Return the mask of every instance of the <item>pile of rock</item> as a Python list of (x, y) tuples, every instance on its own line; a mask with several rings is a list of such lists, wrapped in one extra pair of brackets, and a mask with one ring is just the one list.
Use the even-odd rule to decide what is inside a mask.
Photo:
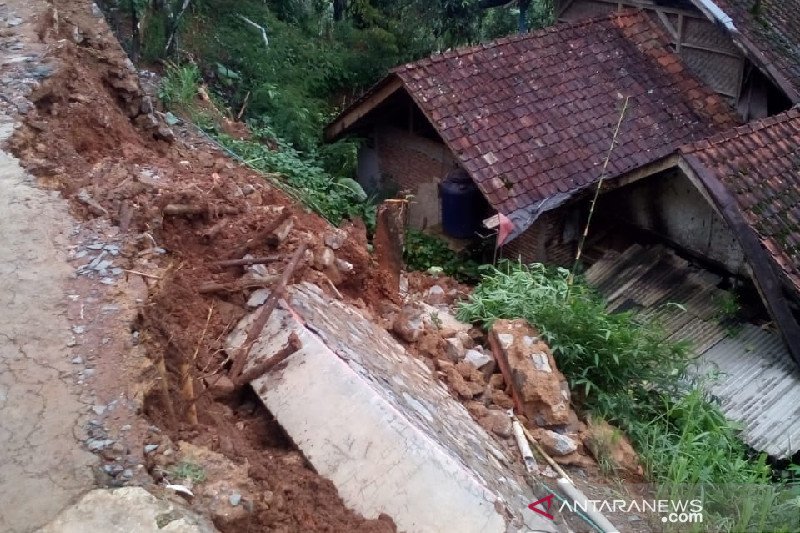
[[(452, 392), (465, 406), (471, 415), (488, 431), (504, 439), (511, 439), (512, 431), (508, 411), (513, 409), (547, 453), (561, 464), (583, 466), (594, 464), (593, 457), (602, 456), (602, 460), (631, 473), (641, 473), (636, 456), (626, 439), (607, 424), (587, 424), (581, 421), (572, 408), (568, 382), (558, 368), (552, 352), (533, 327), (524, 320), (497, 320), (487, 335), (481, 330), (459, 321), (442, 306), (435, 307), (427, 303), (411, 302), (393, 313), (389, 325), (394, 334), (425, 358), (440, 379), (447, 383)], [(609, 432), (615, 432), (612, 439)]]

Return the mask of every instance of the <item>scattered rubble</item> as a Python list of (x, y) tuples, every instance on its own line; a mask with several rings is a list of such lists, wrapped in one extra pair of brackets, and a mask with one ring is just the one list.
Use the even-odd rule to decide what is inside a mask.
[[(384, 512), (392, 516), (399, 529), (409, 531), (501, 531), (524, 526), (539, 531), (556, 531), (555, 523), (522, 511), (537, 498), (511, 466), (516, 462), (495, 444), (436, 380), (426, 365), (408, 355), (402, 345), (351, 306), (330, 298), (312, 284), (302, 283), (288, 290), (287, 307), (276, 308), (251, 351), (250, 366), (282, 349), (291, 334), (300, 338), (303, 347), (277, 369), (252, 382), (257, 394), (298, 445), (315, 469), (333, 481), (345, 502), (366, 516), (375, 517)], [(511, 433), (509, 416), (500, 410), (487, 411), (482, 420), (496, 434), (508, 437)], [(246, 316), (229, 338), (228, 352), (234, 353), (244, 344), (258, 315)], [(466, 361), (448, 368), (454, 376), (483, 380), (481, 372)], [(483, 391), (483, 386), (473, 389), (477, 396)], [(302, 389), (306, 392), (301, 397), (293, 392)]]

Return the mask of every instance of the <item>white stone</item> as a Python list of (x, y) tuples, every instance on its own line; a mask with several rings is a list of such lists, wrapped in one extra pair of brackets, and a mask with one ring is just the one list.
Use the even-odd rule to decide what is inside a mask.
[(268, 289), (258, 289), (251, 294), (247, 302), (248, 307), (254, 308), (263, 305), (266, 301), (269, 296), (270, 292)]
[(507, 349), (513, 344), (514, 338), (514, 334), (504, 333), (499, 333), (497, 337), (503, 349)]
[(332, 250), (328, 248), (324, 248), (319, 254), (315, 254), (315, 266), (320, 270), (324, 270), (324, 269), (333, 265), (336, 258)]
[(482, 351), (475, 349), (471, 349), (466, 351), (464, 359), (469, 362), (473, 364), (476, 368), (480, 368), (492, 362), (493, 358), (487, 354)]
[(546, 353), (542, 352), (531, 354), (531, 358), (533, 362), (535, 369), (541, 371), (551, 373), (552, 369), (549, 363), (549, 359)]
[(462, 342), (458, 337), (454, 337), (452, 338), (445, 339), (446, 344), (446, 348), (445, 352), (448, 358), (453, 362), (457, 362), (464, 358), (465, 354), (465, 348)]
[(434, 305), (440, 305), (445, 303), (446, 299), (446, 295), (444, 290), (441, 286), (437, 285), (433, 285), (426, 291), (425, 296), (425, 300), (427, 304)]
[(553, 454), (559, 456), (567, 455), (576, 451), (577, 449), (577, 444), (574, 440), (567, 436), (550, 430), (543, 430), (547, 435), (548, 447)]

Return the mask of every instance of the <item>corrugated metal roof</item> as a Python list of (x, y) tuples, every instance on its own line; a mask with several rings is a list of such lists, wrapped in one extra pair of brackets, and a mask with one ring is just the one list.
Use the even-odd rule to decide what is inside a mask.
[(730, 420), (742, 424), (742, 439), (753, 448), (778, 458), (788, 458), (800, 449), (800, 373), (778, 333), (750, 324), (733, 323), (719, 313), (719, 303), (727, 296), (726, 291), (717, 288), (720, 278), (692, 266), (662, 246), (646, 247), (634, 245), (622, 253), (609, 251), (586, 272), (587, 281), (609, 300), (609, 309), (615, 311), (629, 310), (658, 321), (671, 340), (688, 340), (697, 356), (697, 365), (692, 371), (696, 377), (716, 376), (703, 385), (709, 393), (718, 399), (722, 410)]

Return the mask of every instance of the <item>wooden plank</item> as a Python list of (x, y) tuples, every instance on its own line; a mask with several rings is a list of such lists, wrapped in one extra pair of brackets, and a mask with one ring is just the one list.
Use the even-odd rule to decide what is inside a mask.
[(679, 40), (679, 35), (678, 31), (672, 24), (667, 15), (664, 11), (660, 9), (656, 9), (655, 12), (662, 24), (672, 37), (674, 39), (677, 41)]
[(733, 58), (737, 59), (741, 59), (742, 55), (737, 53), (696, 44), (694, 44), (687, 42), (685, 42), (681, 45), (685, 48), (702, 51), (722, 55)]

